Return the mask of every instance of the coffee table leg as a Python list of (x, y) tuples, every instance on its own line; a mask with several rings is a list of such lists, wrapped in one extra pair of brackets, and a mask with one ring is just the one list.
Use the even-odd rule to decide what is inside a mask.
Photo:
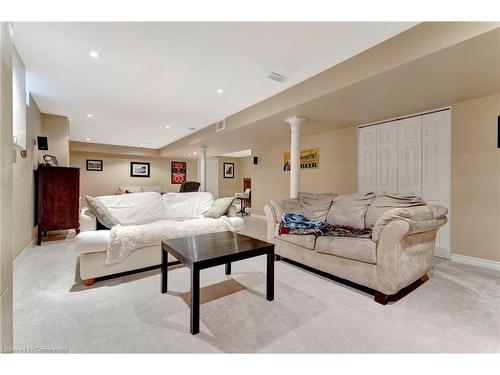
[(266, 298), (269, 302), (274, 300), (274, 251), (267, 253), (267, 262), (266, 283)]
[(191, 287), (190, 310), (190, 332), (194, 335), (199, 333), (200, 306), (200, 270), (193, 266), (191, 270)]
[(225, 275), (230, 275), (231, 273), (231, 263), (229, 262), (225, 264)]
[(161, 274), (161, 293), (167, 293), (168, 281), (168, 253), (166, 250), (162, 249), (162, 253)]

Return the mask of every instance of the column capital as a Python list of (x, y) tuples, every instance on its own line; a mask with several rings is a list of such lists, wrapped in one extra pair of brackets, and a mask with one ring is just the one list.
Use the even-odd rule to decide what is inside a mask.
[(306, 122), (307, 120), (308, 119), (296, 116), (291, 116), (293, 117), (286, 118), (285, 121), (286, 122), (290, 124), (292, 131), (298, 129), (301, 124)]

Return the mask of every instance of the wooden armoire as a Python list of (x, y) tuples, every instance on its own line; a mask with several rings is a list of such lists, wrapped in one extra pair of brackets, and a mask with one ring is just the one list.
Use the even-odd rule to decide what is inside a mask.
[(79, 233), (79, 168), (65, 167), (40, 166), (36, 172), (36, 196), (38, 233), (37, 240), (37, 244), (40, 245), (43, 237), (48, 231), (74, 229)]

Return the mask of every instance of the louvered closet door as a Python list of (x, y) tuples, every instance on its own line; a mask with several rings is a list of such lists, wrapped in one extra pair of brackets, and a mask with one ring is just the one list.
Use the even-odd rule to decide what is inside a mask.
[(375, 126), (377, 133), (377, 184), (376, 193), (393, 193), (398, 191), (397, 181), (398, 177), (397, 170), (398, 160), (397, 149), (398, 127), (398, 121), (394, 121)]
[[(422, 197), (429, 203), (442, 205), (450, 209), (450, 165), (451, 139), (450, 135), (451, 129), (450, 110), (424, 115), (422, 117)], [(436, 243), (436, 255), (448, 258), (450, 246), (450, 225), (448, 223), (438, 231), (438, 235)]]
[(398, 192), (404, 194), (422, 196), (422, 181), (421, 177), (422, 173), (421, 167), (422, 163), (421, 155), (421, 135), (422, 117), (418, 116), (398, 121)]
[(377, 188), (376, 178), (377, 136), (376, 126), (370, 126), (358, 129), (358, 192), (375, 192)]

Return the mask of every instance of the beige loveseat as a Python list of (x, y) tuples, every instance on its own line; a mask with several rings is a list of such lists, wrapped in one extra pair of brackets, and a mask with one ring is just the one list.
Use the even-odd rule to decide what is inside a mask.
[[(375, 290), (375, 301), (385, 304), (392, 295), (421, 278), (427, 278), (426, 273), (431, 269), (434, 252), (436, 235), (439, 228), (447, 222), (447, 208), (440, 206), (427, 204), (418, 197), (405, 197), (394, 194), (376, 196), (372, 193), (368, 194), (331, 194), (299, 193), (298, 199), (274, 199), (266, 203), (264, 210), (267, 218), (267, 241), (275, 244), (275, 253), (280, 257), (284, 257), (313, 268), (368, 287)], [(337, 225), (372, 229), (372, 238), (360, 238), (329, 236), (317, 236), (313, 234), (281, 234), (279, 229), (282, 217), (285, 212), (299, 213), (310, 219), (325, 221)]]

